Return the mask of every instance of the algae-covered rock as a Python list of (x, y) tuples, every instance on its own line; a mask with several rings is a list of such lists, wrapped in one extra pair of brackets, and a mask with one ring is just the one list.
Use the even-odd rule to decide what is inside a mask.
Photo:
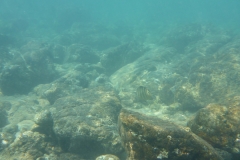
[(3, 150), (0, 154), (1, 159), (7, 159), (11, 160), (15, 159), (34, 160), (43, 155), (44, 153), (59, 152), (59, 150), (57, 147), (53, 147), (53, 143), (49, 142), (44, 135), (37, 132), (28, 131), (24, 131), (26, 132), (23, 132), (19, 135), (16, 138), (13, 143)]
[(203, 160), (207, 159), (218, 160), (222, 160), (223, 158), (219, 156), (212, 146), (202, 139), (193, 133), (192, 133), (190, 129), (179, 126), (171, 122), (160, 119), (155, 117), (151, 117), (140, 114), (139, 113), (123, 109), (120, 114), (119, 119), (119, 126), (120, 134), (122, 141), (124, 147), (128, 154), (128, 159), (135, 159), (142, 160), (149, 159), (147, 160), (166, 159), (183, 159), (188, 160), (196, 159)]
[(53, 120), (54, 127), (53, 125), (54, 132), (58, 140), (60, 145), (64, 151), (81, 155), (84, 158), (91, 159), (96, 157), (101, 154), (106, 152), (118, 155), (122, 153), (122, 149), (119, 137), (117, 131), (117, 118), (121, 108), (120, 102), (113, 90), (114, 89), (101, 86), (81, 90), (72, 95), (60, 98), (56, 100), (51, 109)]
[[(201, 137), (210, 143), (214, 146), (226, 150), (235, 154), (240, 154), (240, 127), (239, 129), (240, 121), (240, 116), (239, 118), (240, 110), (239, 97), (235, 97), (235, 101), (234, 99), (232, 105), (227, 106), (223, 106), (215, 104), (210, 104), (204, 108), (198, 111), (195, 117), (190, 121), (189, 121), (188, 125), (194, 133)], [(236, 100), (238, 101), (236, 104)]]

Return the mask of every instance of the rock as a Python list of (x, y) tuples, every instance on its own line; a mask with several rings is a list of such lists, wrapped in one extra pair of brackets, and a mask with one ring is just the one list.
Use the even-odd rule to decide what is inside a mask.
[(6, 64), (2, 70), (0, 78), (0, 87), (3, 94), (8, 96), (18, 94), (26, 94), (30, 92), (36, 85), (44, 83), (48, 83), (55, 79), (58, 75), (53, 64), (52, 51), (51, 45), (31, 41), (18, 50), (9, 50), (13, 56), (11, 60)]
[(30, 131), (33, 127), (35, 124), (32, 120), (24, 120), (22, 121), (17, 124), (18, 127), (18, 131), (21, 133), (26, 131)]
[(239, 96), (234, 98), (231, 105), (227, 106), (223, 106), (215, 104), (210, 104), (204, 108), (198, 111), (196, 115), (193, 119), (188, 122), (188, 126), (190, 127), (193, 132), (210, 143), (214, 146), (233, 153), (236, 154), (240, 155), (240, 116), (239, 118), (240, 112), (240, 98)]
[(41, 99), (38, 97), (37, 97), (34, 95), (29, 94), (28, 96), (15, 96), (14, 98), (10, 96), (3, 96), (1, 100), (0, 98), (0, 105), (2, 101), (3, 102), (7, 103), (9, 106), (8, 114), (8, 118), (9, 124), (13, 124), (16, 125), (20, 122), (24, 120), (33, 120), (34, 117), (36, 113), (40, 112), (43, 110), (44, 110), (49, 107), (49, 102), (48, 104), (47, 100)]
[(133, 43), (129, 43), (121, 45), (120, 46), (111, 48), (103, 52), (102, 56), (101, 57), (101, 63), (106, 69), (106, 74), (109, 75), (110, 75), (125, 65), (132, 62), (141, 56), (145, 53), (147, 49), (142, 45), (137, 43), (131, 42)]
[(50, 111), (46, 110), (36, 114), (34, 118), (34, 121), (36, 124), (32, 130), (35, 131), (39, 132), (48, 136), (52, 136), (52, 138), (54, 134), (53, 131), (53, 121)]
[(183, 159), (188, 160), (196, 159), (203, 160), (207, 159), (218, 160), (222, 160), (222, 159), (210, 144), (205, 141), (193, 133), (187, 128), (182, 127), (168, 121), (163, 120), (155, 117), (151, 117), (140, 114), (139, 113), (123, 109), (120, 114), (119, 119), (119, 126), (120, 134), (122, 141), (124, 147), (128, 154), (128, 159), (132, 159), (145, 160), (145, 159), (152, 160), (168, 158), (169, 159)]
[(78, 71), (74, 70), (64, 75), (51, 83), (47, 84), (41, 84), (35, 87), (33, 91), (36, 94), (44, 99), (46, 99), (52, 104), (59, 98), (73, 94), (75, 93), (72, 93), (76, 90), (80, 90), (83, 88), (87, 88), (89, 85), (89, 81), (88, 77), (84, 74)]
[(112, 88), (108, 88), (101, 86), (102, 87), (97, 87), (85, 89), (80, 90), (74, 94), (64, 97), (57, 99), (53, 105), (51, 109), (53, 120), (54, 127), (54, 132), (62, 149), (66, 152), (78, 154), (87, 159), (91, 159), (95, 158), (105, 152), (118, 155), (122, 153), (123, 150), (121, 146), (120, 139), (118, 134), (116, 125), (118, 116), (121, 108), (120, 102)]
[(34, 160), (41, 156), (45, 153), (54, 153), (52, 152), (59, 153), (59, 151), (60, 151), (58, 147), (53, 147), (53, 143), (49, 142), (44, 135), (37, 132), (27, 131), (26, 131), (21, 134), (22, 135), (17, 136), (13, 143), (3, 150), (0, 154), (1, 159), (19, 159), (30, 160)]
[[(126, 65), (118, 70), (112, 74), (110, 78), (111, 82), (114, 86), (120, 93), (123, 92), (121, 95), (119, 94), (123, 104), (126, 107), (132, 107), (135, 95), (134, 93), (139, 86), (144, 86), (148, 88), (151, 92), (154, 98), (163, 92), (164, 94), (169, 96), (165, 98), (161, 94), (161, 100), (170, 99), (174, 99), (174, 95), (169, 89), (162, 91), (163, 86), (163, 80), (171, 74), (172, 64), (166, 64), (165, 61), (169, 59), (169, 51), (164, 48), (158, 48), (157, 50), (150, 53), (145, 54), (133, 62)], [(125, 105), (125, 101), (132, 101), (131, 105)], [(175, 79), (179, 77), (174, 76), (171, 81), (175, 84)], [(173, 58), (174, 60), (174, 55)]]

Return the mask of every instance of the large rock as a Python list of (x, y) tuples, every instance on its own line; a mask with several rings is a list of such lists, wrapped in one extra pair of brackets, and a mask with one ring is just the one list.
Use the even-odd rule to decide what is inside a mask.
[(210, 104), (204, 108), (198, 111), (198, 112), (194, 118), (190, 121), (189, 121), (188, 125), (194, 133), (206, 140), (214, 146), (228, 151), (231, 152), (237, 156), (240, 156), (240, 116), (239, 118), (240, 112), (240, 96), (236, 97), (232, 101), (231, 105), (227, 106), (223, 106), (215, 104)]
[(114, 92), (111, 87), (107, 88), (107, 87), (100, 86), (98, 87), (90, 88), (81, 90), (72, 95), (60, 98), (56, 100), (51, 109), (53, 120), (53, 128), (57, 138), (61, 147), (64, 151), (81, 155), (83, 158), (92, 159), (96, 158), (99, 155), (106, 153), (120, 155), (123, 150), (120, 141), (116, 126), (117, 124), (117, 118), (121, 109), (121, 105), (119, 100)]
[(177, 160), (178, 159), (190, 160), (195, 159), (204, 160), (208, 159), (217, 160), (222, 160), (223, 158), (219, 156), (212, 146), (202, 139), (190, 131), (189, 128), (184, 128), (173, 123), (154, 117), (149, 117), (129, 110), (123, 109), (120, 114), (119, 119), (119, 125), (120, 135), (122, 139), (122, 143), (124, 147), (128, 154), (128, 158), (129, 160), (133, 159), (142, 160), (148, 159), (149, 160), (163, 159), (165, 158)]

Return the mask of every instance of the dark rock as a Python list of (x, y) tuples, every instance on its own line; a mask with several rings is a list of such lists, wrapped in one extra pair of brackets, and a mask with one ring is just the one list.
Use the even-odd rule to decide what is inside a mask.
[(128, 154), (128, 159), (132, 159), (145, 160), (145, 159), (152, 160), (168, 158), (169, 159), (181, 159), (188, 160), (197, 159), (201, 160), (210, 159), (222, 160), (222, 157), (219, 156), (212, 146), (202, 139), (193, 133), (187, 128), (182, 127), (170, 122), (162, 120), (158, 118), (146, 116), (129, 110), (123, 109), (120, 114), (119, 119), (119, 126), (120, 134), (124, 147)]
[(232, 156), (230, 153), (224, 150), (223, 150), (216, 148), (215, 149), (221, 157), (225, 160), (232, 160), (233, 157)]

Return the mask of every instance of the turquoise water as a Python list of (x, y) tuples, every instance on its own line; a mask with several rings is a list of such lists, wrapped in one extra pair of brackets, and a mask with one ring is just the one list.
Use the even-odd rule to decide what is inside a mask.
[[(154, 116), (163, 120), (165, 125), (170, 121), (178, 124), (169, 131), (168, 139), (158, 138), (169, 144), (177, 138), (170, 136), (171, 132), (179, 131), (179, 125), (183, 134), (193, 133), (204, 139), (216, 149), (211, 148), (202, 150), (214, 152), (213, 156), (220, 155), (226, 159), (238, 160), (240, 156), (240, 121), (239, 117), (240, 111), (240, 68), (240, 1), (235, 0), (131, 0), (5, 0), (0, 0), (0, 159), (16, 159), (20, 156), (24, 159), (57, 159), (82, 159), (91, 160), (103, 154), (113, 154), (125, 160), (128, 154), (121, 144), (125, 137), (120, 137), (118, 129), (118, 117), (122, 108), (136, 111), (150, 117)], [(154, 144), (156, 139), (154, 133), (151, 142), (142, 134), (141, 127), (137, 130), (121, 127), (122, 131), (139, 138), (141, 143), (149, 143), (151, 153), (150, 157), (154, 159), (191, 159), (196, 156), (209, 155), (196, 153), (193, 146), (169, 146)], [(144, 91), (139, 91), (139, 86)]]
[[(200, 1), (189, 1), (191, 0), (176, 1), (172, 0), (168, 1), (157, 1), (159, 0), (145, 1), (140, 0), (138, 1), (129, 1), (125, 0), (121, 1), (114, 0), (86, 1), (77, 1), (72, 0), (67, 2), (62, 0), (56, 1), (49, 1), (45, 0), (41, 1), (19, 0), (16, 1), (12, 0), (2, 0), (0, 7), (1, 23), (10, 23), (17, 19), (25, 20), (31, 26), (35, 26), (40, 29), (44, 27), (55, 29), (57, 27), (66, 29), (76, 22), (86, 23), (86, 22), (107, 24), (116, 23), (119, 25), (136, 25), (141, 27), (148, 26), (189, 23), (210, 23), (216, 25), (238, 28), (240, 24), (240, 12), (239, 10), (240, 2), (235, 0), (227, 1), (222, 0)], [(56, 22), (58, 26), (55, 26)]]

